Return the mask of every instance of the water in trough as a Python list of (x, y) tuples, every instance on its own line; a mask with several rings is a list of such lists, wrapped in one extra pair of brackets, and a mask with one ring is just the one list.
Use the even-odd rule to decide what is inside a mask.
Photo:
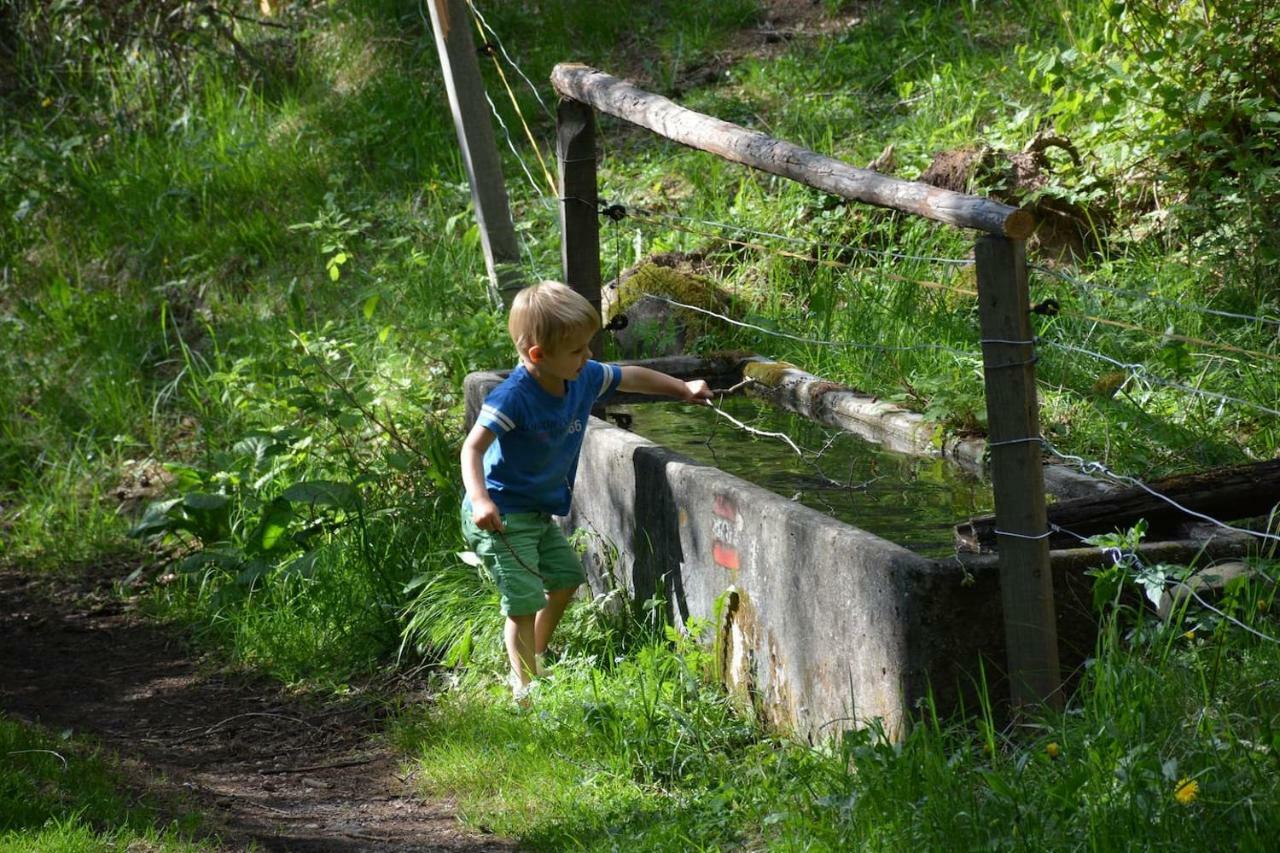
[(805, 453), (803, 458), (779, 438), (753, 436), (704, 406), (657, 403), (609, 406), (610, 418), (627, 423), (633, 432), (702, 462), (711, 465), (926, 556), (941, 559), (953, 555), (953, 525), (972, 516), (992, 512), (991, 486), (946, 460), (894, 453), (849, 433), (827, 428), (803, 417), (746, 397), (729, 397), (716, 405), (754, 429), (785, 434)]

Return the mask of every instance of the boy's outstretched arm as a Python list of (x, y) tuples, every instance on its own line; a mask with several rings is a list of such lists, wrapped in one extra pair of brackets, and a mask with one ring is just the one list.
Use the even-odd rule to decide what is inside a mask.
[(495, 433), (477, 423), (469, 433), (463, 443), (461, 453), (461, 469), (464, 486), (472, 508), (473, 523), (482, 530), (501, 531), (503, 527), (500, 511), (489, 495), (485, 482), (482, 463), (485, 452), (495, 439)]
[(634, 365), (621, 366), (622, 377), (619, 386), (620, 391), (668, 396), (688, 402), (696, 402), (711, 399), (712, 393), (707, 383), (702, 380), (684, 381), (652, 369)]

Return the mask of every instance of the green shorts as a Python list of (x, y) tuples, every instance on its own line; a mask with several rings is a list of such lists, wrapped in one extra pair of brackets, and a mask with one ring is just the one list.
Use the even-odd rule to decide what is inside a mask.
[(479, 529), (472, 520), (470, 509), (464, 505), (462, 512), (463, 533), (468, 544), (482, 560), (496, 581), (501, 595), (501, 611), (504, 615), (517, 616), (533, 614), (546, 607), (546, 592), (578, 588), (586, 579), (580, 558), (570, 545), (557, 524), (545, 513), (511, 513), (503, 516), (505, 531), (498, 533)]

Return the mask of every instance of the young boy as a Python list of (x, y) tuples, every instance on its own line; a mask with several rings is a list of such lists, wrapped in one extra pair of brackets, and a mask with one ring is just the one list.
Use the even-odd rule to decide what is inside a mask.
[(511, 684), (517, 701), (522, 701), (558, 622), (585, 576), (578, 557), (551, 516), (567, 514), (588, 417), (593, 406), (608, 399), (617, 390), (664, 395), (690, 402), (710, 399), (711, 392), (704, 380), (685, 382), (648, 368), (604, 364), (591, 360), (590, 339), (602, 328), (599, 313), (586, 299), (561, 283), (543, 282), (520, 291), (511, 308), (508, 325), (521, 364), (487, 396), (478, 419), (465, 440), (460, 455), (466, 494), (462, 515), (465, 538), (495, 577), (501, 596), (501, 612), (506, 616), (505, 643), (512, 669)]

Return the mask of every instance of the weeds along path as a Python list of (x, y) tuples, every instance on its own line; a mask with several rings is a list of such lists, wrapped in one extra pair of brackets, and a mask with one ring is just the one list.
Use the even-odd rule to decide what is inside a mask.
[(190, 657), (174, 634), (146, 621), (110, 591), (118, 572), (98, 568), (78, 578), (32, 576), (0, 569), (0, 709), (15, 717), (94, 738), (121, 756), (128, 780), (166, 811), (197, 810), (206, 816), (205, 826), (234, 851), (256, 844), (267, 850), (311, 851), (512, 850), (514, 844), (464, 830), (456, 821), (452, 802), (420, 800), (405, 777), (394, 752), (380, 740), (377, 705), (362, 700), (323, 704), (285, 695), (278, 685), (261, 678), (222, 673)]

